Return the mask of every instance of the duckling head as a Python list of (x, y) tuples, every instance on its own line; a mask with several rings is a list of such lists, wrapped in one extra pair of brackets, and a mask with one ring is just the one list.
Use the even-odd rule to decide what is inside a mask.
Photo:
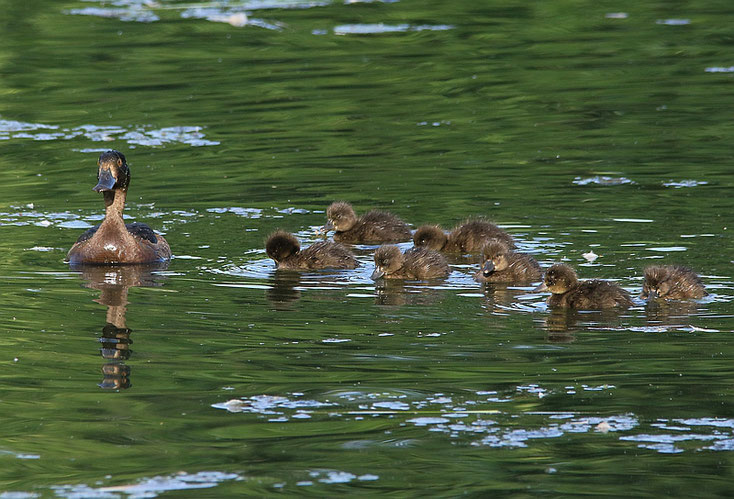
[(333, 202), (326, 211), (327, 217), (327, 222), (324, 228), (325, 231), (334, 230), (341, 232), (350, 230), (357, 222), (357, 217), (351, 205), (346, 202)]
[(672, 272), (667, 268), (663, 266), (651, 266), (644, 269), (644, 281), (642, 291), (640, 295), (640, 299), (651, 300), (660, 297), (666, 296), (670, 291), (673, 285)]
[(497, 240), (492, 240), (482, 250), (484, 262), (482, 269), (482, 273), (485, 277), (489, 277), (493, 272), (506, 270), (509, 265), (509, 261), (508, 257), (511, 251), (507, 245)]
[(386, 274), (394, 273), (402, 267), (404, 263), (404, 255), (396, 245), (382, 245), (376, 250), (374, 255), (375, 269), (371, 276), (374, 281), (382, 277)]
[(115, 150), (108, 150), (100, 155), (98, 162), (98, 184), (92, 189), (96, 192), (103, 192), (117, 190), (127, 191), (130, 180), (130, 171), (123, 154)]
[(276, 267), (285, 259), (297, 253), (300, 249), (300, 245), (296, 237), (289, 233), (281, 230), (278, 230), (270, 235), (266, 242), (266, 252), (269, 257), (275, 261)]
[(416, 247), (423, 247), (434, 250), (439, 251), (444, 247), (448, 239), (446, 234), (438, 225), (423, 225), (416, 230), (413, 237), (413, 242)]
[(578, 282), (578, 278), (576, 272), (568, 265), (559, 263), (552, 266), (546, 271), (543, 283), (535, 290), (538, 291), (549, 291), (553, 294), (562, 294), (567, 292), (575, 286)]

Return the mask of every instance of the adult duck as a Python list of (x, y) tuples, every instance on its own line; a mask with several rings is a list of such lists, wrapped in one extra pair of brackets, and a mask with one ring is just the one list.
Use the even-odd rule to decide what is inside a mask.
[(137, 223), (124, 224), (123, 213), (127, 192), (130, 181), (130, 170), (122, 153), (114, 150), (110, 150), (101, 154), (98, 161), (98, 184), (92, 189), (103, 194), (105, 205), (105, 217), (102, 223), (85, 231), (78, 239), (69, 251), (66, 258), (69, 263), (76, 264), (110, 265), (115, 264), (135, 264), (163, 262), (171, 258), (170, 248), (164, 237), (155, 233), (147, 224)]

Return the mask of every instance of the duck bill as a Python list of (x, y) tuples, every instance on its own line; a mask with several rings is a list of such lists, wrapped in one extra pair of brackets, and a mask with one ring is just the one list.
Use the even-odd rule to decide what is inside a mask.
[(640, 295), (640, 298), (644, 299), (646, 302), (650, 302), (658, 298), (659, 296), (656, 290), (650, 290), (646, 296), (645, 297), (644, 293)]
[(116, 183), (117, 179), (113, 175), (110, 169), (106, 168), (101, 168), (99, 172), (98, 181), (97, 185), (93, 187), (93, 191), (100, 192), (109, 191), (113, 189)]
[(330, 231), (336, 230), (335, 229), (335, 227), (332, 221), (330, 220), (328, 220), (326, 224), (323, 226), (322, 231), (322, 232), (327, 233)]
[(488, 260), (484, 265), (482, 269), (482, 274), (483, 272), (484, 277), (488, 277), (495, 271), (495, 267), (492, 261)]
[(548, 290), (548, 288), (545, 282), (543, 281), (541, 284), (532, 290), (534, 292), (547, 292)]
[(377, 266), (371, 275), (371, 280), (376, 280), (380, 279), (384, 276), (385, 272), (380, 268), (378, 267)]

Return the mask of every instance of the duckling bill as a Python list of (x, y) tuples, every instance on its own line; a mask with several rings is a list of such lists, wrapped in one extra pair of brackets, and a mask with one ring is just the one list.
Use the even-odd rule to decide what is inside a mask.
[(375, 269), (371, 277), (374, 281), (381, 278), (390, 279), (414, 279), (419, 280), (435, 278), (442, 278), (448, 276), (450, 270), (445, 257), (439, 253), (425, 248), (412, 248), (403, 253), (394, 245), (383, 245), (378, 248), (374, 255)]
[(546, 302), (552, 307), (560, 307), (581, 310), (596, 310), (615, 307), (626, 308), (633, 305), (631, 298), (627, 292), (615, 283), (603, 280), (596, 279), (584, 281), (578, 281), (576, 273), (571, 267), (565, 264), (555, 264), (546, 271), (543, 283), (535, 291), (550, 291), (551, 295)]
[(410, 227), (398, 217), (388, 212), (372, 210), (358, 218), (350, 204), (346, 202), (333, 202), (327, 210), (327, 224), (323, 227), (325, 231), (335, 230), (334, 240), (339, 242), (352, 243), (379, 243), (400, 242), (410, 240), (411, 234)]
[(123, 218), (126, 196), (130, 180), (130, 169), (123, 154), (113, 149), (101, 154), (98, 160), (98, 181), (92, 190), (103, 194), (105, 205), (105, 217), (102, 223), (84, 232), (68, 252), (66, 259), (70, 264), (136, 264), (168, 261), (171, 257), (170, 247), (164, 237), (155, 233), (148, 225), (141, 223), (125, 224)]
[(338, 269), (355, 269), (358, 264), (353, 254), (346, 248), (340, 244), (327, 241), (320, 241), (303, 250), (300, 249), (300, 244), (297, 238), (288, 232), (280, 230), (270, 235), (266, 242), (266, 252), (270, 258), (274, 260), (278, 269), (293, 270), (311, 270), (331, 268)]
[(640, 298), (647, 300), (657, 299), (656, 298), (677, 300), (694, 299), (698, 299), (702, 298), (708, 294), (699, 276), (693, 271), (686, 267), (678, 265), (655, 265), (644, 268), (644, 280), (643, 287)]

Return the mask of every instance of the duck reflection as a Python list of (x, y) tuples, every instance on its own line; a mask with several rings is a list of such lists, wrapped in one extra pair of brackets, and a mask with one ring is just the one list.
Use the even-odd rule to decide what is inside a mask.
[(504, 283), (482, 283), (481, 289), (486, 301), (487, 309), (491, 311), (501, 311), (506, 312), (508, 308), (517, 308), (521, 302), (518, 300), (518, 296), (525, 295), (532, 291), (523, 288), (510, 286)]
[(106, 322), (102, 329), (100, 353), (107, 362), (102, 367), (103, 379), (99, 386), (104, 389), (125, 389), (131, 386), (130, 377), (131, 369), (124, 362), (130, 358), (132, 341), (130, 337), (131, 331), (126, 324), (126, 317), (129, 288), (137, 286), (146, 287), (160, 286), (161, 276), (155, 275), (156, 271), (165, 270), (167, 263), (153, 265), (97, 266), (71, 266), (72, 270), (79, 271), (85, 287), (100, 290), (100, 297), (94, 301), (107, 307)]
[(290, 304), (297, 301), (301, 298), (301, 292), (299, 288), (301, 284), (301, 274), (297, 272), (285, 270), (276, 270), (269, 282), (270, 285), (266, 291), (266, 298), (274, 305), (277, 310), (286, 308)]
[(439, 299), (440, 290), (428, 287), (427, 283), (417, 282), (413, 281), (406, 285), (406, 281), (400, 280), (381, 280), (375, 283), (375, 291), (376, 295), (375, 302), (378, 305), (391, 306), (416, 305), (428, 305), (436, 303)]
[(651, 327), (664, 327), (667, 329), (680, 327), (684, 327), (690, 323), (690, 316), (699, 315), (702, 308), (701, 304), (693, 301), (685, 301), (651, 300), (646, 303), (645, 310), (647, 325)]
[(574, 332), (600, 328), (615, 328), (621, 326), (622, 322), (621, 311), (614, 309), (608, 309), (593, 311), (582, 311), (566, 308), (551, 308), (544, 321), (544, 328), (547, 333), (547, 339), (551, 342), (571, 342), (575, 340)]

